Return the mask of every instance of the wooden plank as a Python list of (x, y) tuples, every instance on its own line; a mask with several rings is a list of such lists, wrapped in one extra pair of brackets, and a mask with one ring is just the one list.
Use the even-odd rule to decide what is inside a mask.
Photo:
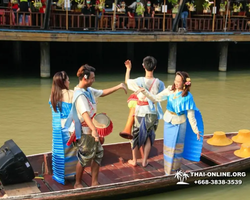
[(48, 183), (48, 186), (51, 190), (56, 191), (64, 190), (73, 189), (73, 187), (67, 180), (65, 184), (66, 185), (63, 185), (52, 179), (52, 175), (44, 174), (44, 180), (47, 185)]
[(44, 192), (48, 192), (52, 191), (50, 190), (42, 179), (35, 179), (36, 183), (37, 181), (37, 186), (42, 193)]
[(5, 40), (12, 41), (46, 41), (51, 42), (55, 41), (62, 42), (180, 42), (184, 41), (189, 42), (211, 42), (211, 41), (215, 42), (232, 41), (241, 42), (250, 41), (250, 34), (235, 34), (223, 33), (219, 35), (217, 34), (195, 33), (191, 35), (187, 34), (179, 35), (181, 34), (172, 34), (168, 32), (153, 32), (145, 34), (130, 33), (126, 34), (119, 34), (115, 35), (112, 31), (112, 34), (102, 34), (101, 31), (93, 33), (85, 34), (82, 32), (71, 32), (69, 33), (52, 31), (42, 32), (32, 32), (24, 31), (22, 32), (18, 31), (16, 32), (0, 31), (0, 40), (5, 41)]
[(38, 193), (42, 192), (38, 189), (37, 184), (35, 181), (31, 181), (31, 182), (22, 183), (20, 184), (16, 184), (4, 186), (4, 190), (7, 195), (10, 196), (14, 196), (30, 194)]
[(221, 164), (230, 162), (230, 161), (229, 159), (225, 157), (220, 155), (219, 153), (214, 153), (210, 152), (208, 153), (204, 153), (202, 156), (211, 161), (217, 164)]
[(206, 153), (210, 151), (211, 152), (223, 152), (232, 150), (236, 150), (240, 148), (240, 144), (234, 142), (230, 145), (219, 147), (221, 146), (217, 146), (209, 145), (207, 142), (207, 140), (204, 140), (203, 144), (203, 148), (206, 149), (206, 152), (203, 153)]
[(232, 150), (230, 151), (218, 153), (219, 155), (228, 159), (231, 161), (241, 160), (243, 158), (237, 157), (239, 156), (234, 155), (234, 151), (236, 150)]
[(161, 176), (165, 174), (164, 172), (161, 172), (157, 170), (149, 164), (150, 165), (145, 166), (147, 167), (142, 168), (147, 171), (153, 175), (154, 177)]
[(115, 169), (114, 164), (113, 167), (110, 165), (106, 165), (108, 166), (102, 166), (100, 169), (100, 170), (105, 176), (109, 177), (110, 180), (114, 183), (120, 182), (122, 181), (119, 175), (120, 175), (119, 171), (117, 175), (116, 171), (120, 169)]
[(190, 160), (183, 159), (182, 162), (182, 164), (193, 170), (198, 170), (203, 168), (199, 166), (195, 163), (197, 162), (188, 161)]
[[(110, 178), (104, 175), (106, 174), (101, 173), (103, 172), (99, 170), (98, 181), (100, 184), (108, 184), (113, 183), (112, 180), (108, 179)], [(91, 175), (91, 167), (85, 167), (84, 170), (85, 172)]]
[[(133, 168), (135, 167), (129, 165), (125, 163), (120, 163), (120, 162), (118, 163), (114, 163), (114, 167), (115, 166), (125, 173), (126, 175), (127, 176), (131, 178), (131, 180), (141, 179), (145, 178), (141, 175), (136, 173), (137, 172), (132, 169)], [(138, 167), (137, 165), (136, 167)]]
[(203, 168), (205, 168), (211, 166), (207, 164), (202, 162), (201, 160), (200, 162), (196, 162), (195, 164), (200, 167)]
[(121, 168), (116, 165), (120, 165), (117, 163), (118, 164), (114, 163), (113, 165), (109, 165), (105, 167), (111, 170), (118, 176), (120, 181), (128, 181), (133, 180), (133, 177), (131, 176), (127, 173), (126, 174), (126, 170), (123, 169), (125, 168)]
[(137, 174), (142, 176), (144, 178), (149, 178), (153, 177), (153, 175), (147, 171), (143, 169), (140, 165), (138, 165), (135, 167), (128, 165), (130, 164), (125, 163), (124, 166), (130, 167), (134, 172), (134, 173), (138, 173)]
[(92, 183), (92, 179), (91, 175), (84, 171), (82, 175), (82, 181), (84, 185), (86, 185), (90, 187)]

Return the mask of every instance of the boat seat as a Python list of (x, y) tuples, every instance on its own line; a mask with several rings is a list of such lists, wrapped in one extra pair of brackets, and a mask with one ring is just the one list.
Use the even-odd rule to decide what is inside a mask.
[(23, 183), (17, 184), (10, 185), (4, 186), (3, 187), (4, 191), (7, 196), (15, 196), (31, 194), (38, 193), (42, 192), (38, 189), (37, 184), (35, 181), (32, 181)]

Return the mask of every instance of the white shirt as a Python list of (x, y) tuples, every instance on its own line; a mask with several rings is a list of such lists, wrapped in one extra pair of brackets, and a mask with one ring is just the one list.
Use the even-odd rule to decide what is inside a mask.
[[(84, 121), (84, 120), (82, 116), (83, 113), (88, 112), (91, 118), (97, 111), (97, 106), (96, 104), (92, 104), (84, 95), (80, 95), (77, 99), (75, 103), (76, 108), (78, 117), (81, 123)], [(88, 89), (90, 90), (95, 100), (103, 94), (103, 90), (99, 90), (89, 87)], [(91, 134), (91, 132), (89, 128), (87, 127), (82, 127), (82, 130), (84, 134)], [(75, 90), (81, 89), (84, 93), (85, 89), (81, 88), (80, 89), (77, 85), (74, 89)]]
[[(158, 93), (159, 89), (159, 83), (160, 83), (159, 79), (151, 79), (143, 78), (144, 81), (147, 88), (150, 89), (150, 93), (154, 95), (155, 95)], [(151, 111), (151, 110), (149, 106), (150, 105), (146, 105), (142, 106), (137, 105), (135, 111), (135, 115), (140, 117), (144, 117), (146, 113), (147, 114), (153, 113), (151, 114), (156, 114), (156, 111)], [(139, 87), (136, 82), (137, 79), (128, 79), (127, 82), (128, 89), (133, 90), (131, 91), (136, 91), (140, 88)], [(140, 93), (137, 96), (140, 102), (141, 101), (146, 101), (146, 103), (148, 99), (147, 98), (144, 94)], [(154, 81), (154, 83), (152, 82)], [(151, 86), (151, 90), (150, 88)], [(152, 84), (153, 83), (153, 86)]]

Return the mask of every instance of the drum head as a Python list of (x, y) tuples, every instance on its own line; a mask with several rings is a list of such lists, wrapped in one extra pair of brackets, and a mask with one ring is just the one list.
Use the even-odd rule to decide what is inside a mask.
[(112, 132), (113, 128), (113, 124), (109, 117), (106, 114), (102, 113), (98, 113), (100, 114), (96, 114), (92, 120), (93, 123), (96, 128), (98, 133), (100, 137), (103, 137), (108, 135)]
[(98, 113), (100, 114), (95, 115), (93, 119), (93, 124), (94, 124), (96, 128), (105, 128), (109, 126), (110, 122), (110, 119), (107, 117), (108, 116), (102, 113)]

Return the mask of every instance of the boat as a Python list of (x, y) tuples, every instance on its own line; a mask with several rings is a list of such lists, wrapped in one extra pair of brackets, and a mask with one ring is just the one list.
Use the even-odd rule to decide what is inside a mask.
[[(52, 179), (51, 153), (46, 153), (27, 156), (28, 159), (36, 175), (35, 179), (33, 179), (33, 185), (35, 184), (37, 191), (28, 193), (27, 183), (23, 190), (23, 194), (17, 193), (17, 187), (14, 188), (16, 193), (12, 196), (1, 193), (2, 199), (78, 199), (109, 198), (113, 196), (131, 194), (157, 189), (165, 189), (178, 185), (179, 181), (177, 176), (174, 174), (167, 176), (164, 174), (163, 151), (163, 139), (157, 139), (153, 146), (149, 158), (149, 163), (147, 167), (141, 167), (140, 159), (136, 167), (128, 165), (127, 160), (131, 159), (131, 147), (129, 142), (103, 145), (104, 149), (104, 157), (100, 169), (98, 181), (100, 185), (91, 187), (91, 173), (89, 165), (85, 168), (82, 178), (82, 183), (85, 188), (77, 189), (73, 189), (74, 182), (74, 178), (67, 179), (65, 186)], [(209, 145), (206, 141), (213, 135), (205, 135), (204, 138), (202, 153), (200, 162), (193, 162), (183, 159), (182, 164), (182, 170), (188, 177), (185, 181), (186, 184), (200, 183), (197, 180), (201, 180), (200, 184), (210, 183), (201, 181), (204, 180), (215, 179), (215, 177), (191, 176), (191, 173), (202, 174), (234, 173), (246, 170), (250, 168), (250, 158), (241, 158), (234, 155), (234, 151), (241, 148), (241, 144), (233, 142), (231, 145), (221, 147)], [(226, 136), (230, 139), (238, 133), (227, 133)], [(229, 180), (225, 176), (222, 180)]]

